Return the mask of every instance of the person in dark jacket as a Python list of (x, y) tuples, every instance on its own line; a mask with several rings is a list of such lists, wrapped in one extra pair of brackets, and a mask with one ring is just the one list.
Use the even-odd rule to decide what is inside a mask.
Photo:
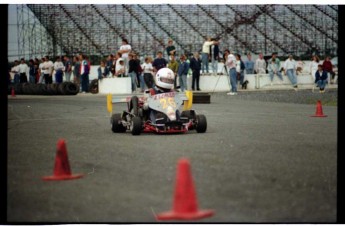
[(131, 80), (132, 86), (131, 84), (132, 90), (132, 92), (134, 92), (136, 91), (137, 83), (137, 79), (138, 69), (140, 64), (139, 61), (136, 60), (135, 55), (134, 53), (130, 53), (128, 56), (129, 61), (129, 65), (128, 74), (130, 78), (131, 76)]
[(331, 60), (332, 59), (328, 56), (327, 56), (324, 61), (322, 67), (323, 65), (323, 70), (330, 74), (329, 80), (331, 81), (334, 78), (335, 74), (333, 71), (333, 66)]
[(188, 89), (187, 82), (187, 76), (189, 68), (189, 64), (186, 61), (186, 56), (184, 55), (183, 54), (180, 58), (180, 64), (179, 64), (177, 73), (179, 77), (180, 88), (182, 92), (183, 92)]
[(100, 67), (98, 69), (98, 79), (102, 79), (106, 77), (107, 77), (107, 69), (105, 65), (105, 62), (103, 61), (100, 62)]
[(211, 60), (212, 68), (214, 76), (215, 75), (217, 75), (218, 69), (219, 53), (220, 53), (219, 46), (219, 41), (216, 39), (211, 39), (211, 41), (215, 41), (214, 44), (215, 45), (210, 46)]
[(323, 66), (322, 65), (318, 65), (318, 69), (315, 74), (315, 82), (320, 89), (320, 93), (323, 93), (327, 82), (328, 75), (327, 71), (323, 70)]
[(195, 52), (197, 53), (194, 53), (194, 57), (191, 59), (190, 63), (190, 67), (192, 70), (192, 90), (195, 90), (195, 84), (196, 82), (196, 87), (199, 92), (200, 90), (199, 85), (200, 75), (201, 65), (201, 61), (199, 57), (199, 53)]

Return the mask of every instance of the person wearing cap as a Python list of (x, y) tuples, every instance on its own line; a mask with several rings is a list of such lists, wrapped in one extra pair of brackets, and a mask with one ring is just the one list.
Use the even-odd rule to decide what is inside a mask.
[(326, 85), (327, 83), (328, 75), (327, 71), (323, 70), (323, 65), (319, 64), (318, 67), (318, 69), (315, 74), (315, 82), (319, 88), (320, 89), (320, 93), (323, 93)]
[(290, 54), (288, 59), (285, 61), (284, 68), (285, 73), (288, 77), (290, 81), (293, 86), (293, 87), (296, 91), (298, 87), (297, 84), (297, 78), (295, 73), (296, 69), (297, 66), (292, 54)]

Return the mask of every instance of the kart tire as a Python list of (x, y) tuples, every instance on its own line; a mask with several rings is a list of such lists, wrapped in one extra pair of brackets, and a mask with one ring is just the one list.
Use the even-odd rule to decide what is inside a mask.
[(93, 94), (97, 94), (99, 92), (98, 89), (98, 79), (93, 79), (90, 84), (89, 88), (89, 92)]
[(68, 82), (65, 86), (65, 91), (66, 95), (77, 95), (79, 92), (79, 87), (78, 85), (71, 82)]
[(118, 122), (121, 120), (121, 114), (119, 113), (116, 114), (113, 114), (111, 118), (111, 128), (114, 133), (122, 133), (126, 132), (126, 127), (122, 125), (123, 124)]
[(137, 96), (133, 96), (131, 99), (130, 103), (130, 107), (129, 111), (135, 115), (135, 116), (139, 116), (138, 115), (139, 101)]
[(140, 117), (136, 117), (136, 116), (132, 118), (131, 127), (131, 131), (132, 135), (140, 135), (140, 134), (142, 130), (142, 121)]
[(201, 114), (199, 115), (197, 115), (196, 118), (196, 124), (195, 128), (198, 133), (204, 133), (206, 131), (207, 127), (207, 121), (205, 116)]

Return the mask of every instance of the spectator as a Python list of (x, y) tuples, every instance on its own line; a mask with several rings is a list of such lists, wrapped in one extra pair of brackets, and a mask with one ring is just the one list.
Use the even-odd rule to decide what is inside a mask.
[(303, 69), (304, 65), (304, 63), (299, 56), (296, 66), (297, 64), (296, 74), (298, 75), (302, 74)]
[(271, 83), (271, 87), (273, 85), (273, 81), (274, 75), (277, 75), (282, 82), (283, 80), (283, 78), (281, 73), (279, 69), (280, 69), (280, 60), (276, 57), (277, 55), (277, 53), (273, 53), (271, 58), (272, 59), (268, 60), (268, 71), (270, 78)]
[(215, 42), (214, 43), (210, 48), (211, 58), (212, 70), (214, 75), (217, 75), (218, 69), (219, 53), (220, 53), (219, 48), (219, 41), (216, 39), (210, 39)]
[(131, 77), (132, 91), (133, 92), (137, 91), (136, 90), (137, 79), (138, 67), (139, 63), (138, 62), (135, 58), (135, 54), (131, 53), (129, 55), (129, 61), (128, 76)]
[(19, 61), (17, 60), (14, 61), (14, 66), (12, 67), (11, 72), (14, 73), (14, 78), (13, 80), (14, 84), (19, 84), (20, 82), (19, 66)]
[(109, 77), (110, 75), (110, 73), (114, 72), (113, 74), (115, 74), (115, 67), (114, 68), (112, 72), (113, 59), (113, 55), (111, 54), (110, 54), (107, 59), (106, 66), (106, 72), (107, 72), (106, 76)]
[(237, 64), (236, 68), (237, 76), (237, 80), (240, 81), (240, 86), (241, 84), (243, 90), (244, 86), (244, 74), (245, 66), (243, 60), (242, 62), (241, 56), (240, 54), (236, 54), (236, 60)]
[(167, 55), (169, 60), (171, 60), (171, 56), (175, 56), (176, 52), (176, 49), (174, 45), (173, 44), (173, 40), (169, 39), (168, 41), (168, 45), (166, 49)]
[(124, 60), (122, 58), (118, 58), (120, 59), (117, 59), (117, 63), (115, 64), (117, 64), (116, 69), (114, 76), (115, 77), (126, 77), (125, 71), (125, 67)]
[(210, 40), (212, 39), (208, 37), (203, 44), (202, 49), (202, 73), (204, 73), (204, 69), (206, 68), (206, 73), (209, 73), (208, 67), (210, 51), (210, 46), (215, 44), (216, 42)]
[(175, 56), (175, 55), (171, 55), (170, 57), (170, 61), (167, 66), (170, 69), (174, 72), (175, 77), (174, 86), (174, 90), (178, 89), (177, 88), (176, 85), (177, 77), (177, 73), (179, 65), (180, 64), (176, 61)]
[(200, 59), (199, 53), (197, 52), (195, 52), (193, 57), (190, 62), (190, 67), (192, 71), (192, 85), (191, 87), (194, 92), (195, 88), (195, 84), (198, 91), (201, 91), (199, 85), (200, 76), (200, 72), (202, 65), (202, 61)]
[(153, 88), (154, 84), (153, 72), (152, 59), (151, 57), (147, 57), (146, 56), (145, 61), (141, 66), (143, 70), (144, 76), (143, 74), (145, 83), (148, 88), (148, 89)]
[(235, 56), (233, 55), (231, 51), (228, 52), (230, 53), (225, 53), (229, 55), (227, 56), (226, 57), (226, 61), (225, 63), (228, 69), (229, 73), (230, 80), (231, 86), (231, 92), (227, 93), (227, 95), (237, 95), (237, 79), (236, 64), (237, 64)]
[[(125, 67), (125, 71), (127, 72), (128, 70), (128, 65), (129, 67), (128, 63), (129, 59), (128, 60), (129, 54), (132, 48), (131, 49), (131, 45), (128, 44), (128, 40), (126, 39), (122, 39), (122, 46), (121, 44), (119, 51), (117, 52), (121, 53), (121, 57), (123, 58)], [(128, 74), (126, 73), (124, 73), (126, 74)]]
[(80, 62), (78, 56), (74, 56), (73, 60), (74, 62), (74, 67), (73, 71), (74, 77), (74, 83), (75, 83), (80, 86)]
[(107, 72), (105, 64), (106, 63), (102, 60), (100, 63), (100, 65), (98, 69), (98, 79), (100, 80), (106, 77), (107, 77)]
[(184, 55), (183, 54), (180, 58), (180, 63), (178, 68), (178, 72), (177, 73), (179, 77), (180, 88), (182, 92), (183, 92), (188, 89), (187, 82), (187, 76), (189, 68), (189, 64), (186, 61), (186, 56)]
[(53, 81), (52, 76), (54, 65), (52, 61), (50, 61), (48, 56), (46, 56), (44, 57), (45, 61), (42, 67), (44, 75), (45, 84), (52, 84)]
[(22, 57), (21, 62), (18, 68), (19, 69), (20, 79), (20, 83), (26, 83), (28, 82), (27, 71), (29, 70), (28, 66), (25, 62), (24, 57), (23, 59)]
[(261, 52), (259, 55), (259, 58), (256, 60), (254, 69), (257, 75), (258, 74), (265, 74), (266, 72), (266, 62), (263, 57), (263, 55)]
[(39, 60), (40, 59), (36, 58), (34, 60), (35, 76), (35, 84), (38, 83), (40, 77), (39, 64)]
[(83, 54), (81, 54), (80, 57), (81, 61), (80, 70), (81, 77), (80, 75), (81, 80), (81, 84), (82, 90), (81, 88), (82, 93), (84, 93), (88, 92), (89, 88), (89, 79), (90, 65), (86, 58), (87, 57)]
[(72, 71), (72, 63), (69, 58), (68, 56), (64, 56), (64, 60), (65, 64), (64, 63), (65, 69), (65, 81), (70, 82)]
[(63, 74), (64, 66), (61, 60), (61, 57), (60, 56), (56, 58), (56, 62), (54, 64), (54, 69), (56, 73), (55, 74), (55, 82), (58, 83), (58, 84), (63, 82)]
[(31, 84), (35, 84), (36, 82), (36, 69), (34, 64), (34, 60), (30, 59), (29, 62), (29, 81)]
[(247, 58), (247, 62), (246, 60), (245, 63), (246, 74), (254, 74), (254, 62), (251, 58), (251, 54), (249, 52), (247, 55), (248, 60)]
[(335, 74), (333, 71), (333, 66), (331, 62), (331, 58), (328, 56), (327, 56), (324, 61), (322, 67), (323, 65), (323, 70), (327, 72), (328, 74), (328, 80), (331, 85), (333, 83), (332, 80), (334, 78)]
[(312, 62), (310, 64), (310, 71), (313, 81), (315, 80), (315, 73), (317, 72), (319, 63), (319, 59), (317, 55), (314, 55), (312, 58)]
[(41, 60), (41, 63), (39, 65), (39, 72), (40, 76), (38, 82), (38, 83), (43, 84), (41, 83), (45, 83), (44, 78), (44, 72), (43, 67), (45, 63), (45, 59), (44, 56)]
[(159, 69), (164, 68), (165, 68), (167, 64), (167, 60), (162, 57), (162, 55), (163, 55), (161, 51), (160, 50), (157, 54), (157, 58), (154, 60), (152, 65), (154, 68), (154, 72), (157, 72)]
[(297, 78), (295, 74), (296, 67), (296, 63), (294, 59), (292, 54), (290, 54), (288, 59), (285, 62), (284, 67), (285, 73), (288, 77), (295, 90), (297, 90), (298, 86), (297, 85)]
[(323, 93), (327, 82), (328, 74), (327, 72), (323, 70), (323, 66), (322, 65), (318, 65), (318, 70), (315, 74), (315, 82), (320, 89), (320, 93)]
[(138, 88), (142, 87), (141, 83), (142, 83), (141, 77), (142, 79), (141, 73), (142, 75), (142, 69), (140, 63), (140, 59), (138, 58), (138, 54), (133, 52), (133, 59), (138, 62), (136, 62), (137, 67), (136, 74), (137, 88)]

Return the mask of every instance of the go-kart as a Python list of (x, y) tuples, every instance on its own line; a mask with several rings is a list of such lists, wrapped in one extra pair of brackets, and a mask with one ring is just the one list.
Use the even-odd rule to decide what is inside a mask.
[[(202, 114), (197, 114), (196, 111), (191, 109), (193, 96), (191, 91), (187, 91), (184, 93), (171, 92), (155, 94), (152, 90), (146, 90), (143, 96), (135, 96), (122, 98), (118, 97), (113, 98), (109, 93), (107, 100), (108, 111), (111, 112), (111, 130), (115, 133), (123, 133), (129, 130), (134, 135), (139, 135), (143, 132), (151, 132), (163, 134), (182, 133), (195, 129), (199, 133), (204, 133), (207, 128), (207, 124), (206, 117)], [(127, 110), (120, 113), (116, 113), (112, 114), (112, 104), (127, 102)]]

